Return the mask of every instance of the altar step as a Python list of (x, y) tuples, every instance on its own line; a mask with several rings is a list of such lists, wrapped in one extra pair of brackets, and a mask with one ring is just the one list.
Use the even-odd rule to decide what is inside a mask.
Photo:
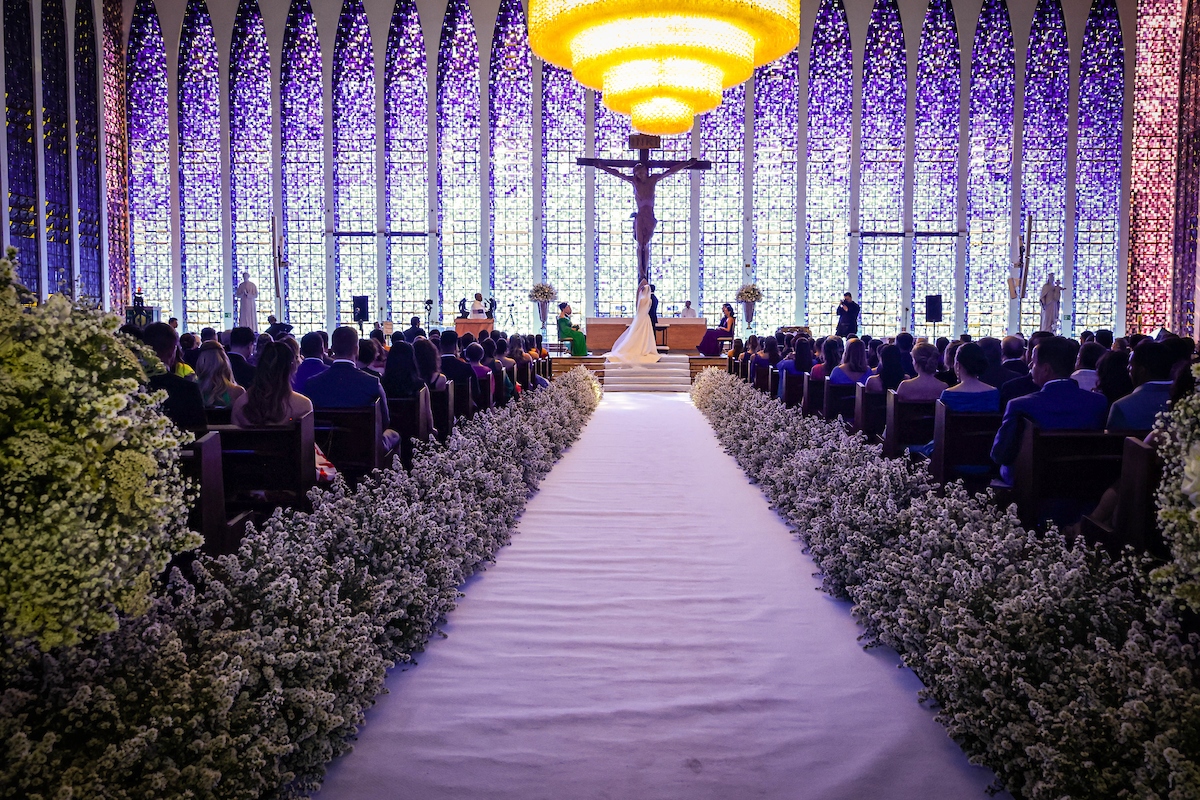
[(685, 355), (668, 355), (662, 356), (658, 362), (649, 364), (629, 364), (605, 362), (603, 381), (604, 391), (609, 392), (688, 392), (691, 384), (690, 359)]

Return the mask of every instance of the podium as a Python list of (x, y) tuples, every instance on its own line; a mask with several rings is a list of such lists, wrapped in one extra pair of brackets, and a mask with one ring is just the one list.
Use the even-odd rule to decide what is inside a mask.
[(458, 336), (461, 337), (466, 333), (471, 333), (476, 339), (480, 338), (480, 334), (485, 332), (490, 333), (494, 328), (494, 320), (487, 318), (457, 318), (455, 321), (455, 329)]

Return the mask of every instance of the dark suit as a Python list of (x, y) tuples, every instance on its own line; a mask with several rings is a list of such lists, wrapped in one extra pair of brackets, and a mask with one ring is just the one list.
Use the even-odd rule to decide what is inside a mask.
[(255, 367), (247, 362), (243, 356), (237, 353), (229, 352), (228, 357), (235, 382), (244, 388), (248, 389), (253, 384), (256, 371)]
[(1029, 366), (1020, 358), (1002, 360), (1002, 366), (1006, 369), (1012, 372), (1017, 376), (1029, 375)]
[(980, 377), (980, 380), (989, 385), (999, 389), (1006, 383), (1014, 378), (1019, 376), (1006, 369), (999, 364), (989, 365), (987, 369)]
[(426, 336), (426, 332), (423, 328), (419, 327), (411, 327), (403, 331), (403, 337), (405, 341), (411, 344), (419, 337), (422, 337)]
[(1171, 381), (1144, 383), (1135, 388), (1131, 394), (1115, 401), (1109, 411), (1107, 429), (1119, 431), (1139, 431), (1152, 429), (1156, 414), (1167, 409), (1171, 388)]
[(1029, 374), (1011, 379), (1000, 386), (1000, 408), (1005, 409), (1011, 400), (1037, 392), (1038, 387)]
[(479, 397), (479, 382), (475, 372), (471, 366), (465, 362), (452, 355), (443, 354), (441, 358), (441, 372), (450, 380), (454, 382), (456, 395), (465, 387), (469, 387), (473, 408), (475, 399)]
[(199, 347), (194, 349), (183, 351), (183, 359), (186, 364), (194, 369), (198, 360), (200, 353)]
[(197, 383), (171, 374), (161, 374), (149, 377), (148, 386), (151, 391), (165, 390), (168, 395), (161, 408), (162, 412), (179, 428), (190, 431), (201, 432), (206, 431), (207, 423), (202, 394)]
[(843, 338), (855, 335), (857, 332), (859, 315), (861, 310), (859, 305), (852, 301), (844, 301), (838, 306), (837, 313), (839, 320), (836, 331), (836, 335)]
[(658, 318), (657, 311), (659, 303), (657, 296), (651, 292), (649, 314), (653, 326), (658, 326)]
[(355, 365), (347, 361), (337, 361), (329, 369), (322, 373), (309, 378), (306, 384), (304, 393), (311, 401), (315, 408), (356, 408), (370, 405), (376, 398), (381, 402), (383, 424), (386, 429), (389, 424), (387, 399), (379, 379), (358, 369)]
[[(1107, 413), (1107, 401), (1103, 395), (1081, 389), (1073, 379), (1051, 381), (1033, 394), (1015, 398), (1007, 404), (991, 453), (992, 460), (1004, 467), (1013, 464), (1020, 446), (1020, 427), (1023, 419), (1029, 419), (1044, 430), (1104, 430)], [(1007, 470), (1002, 469), (1002, 475), (1008, 479)]]

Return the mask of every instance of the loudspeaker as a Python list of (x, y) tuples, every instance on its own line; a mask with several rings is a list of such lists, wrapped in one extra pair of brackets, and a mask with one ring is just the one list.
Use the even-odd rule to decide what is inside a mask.
[(353, 317), (353, 321), (361, 323), (369, 322), (368, 296), (362, 295), (352, 296)]
[(941, 323), (943, 318), (942, 303), (942, 295), (927, 295), (925, 298), (925, 322), (930, 323)]

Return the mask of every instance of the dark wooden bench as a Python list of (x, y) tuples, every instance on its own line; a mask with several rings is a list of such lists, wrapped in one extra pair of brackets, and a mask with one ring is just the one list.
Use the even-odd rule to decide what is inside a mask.
[(470, 384), (468, 383), (462, 390), (454, 392), (454, 415), (456, 419), (463, 420), (468, 420), (472, 418), (475, 410)]
[(771, 380), (770, 373), (772, 368), (768, 366), (755, 366), (752, 383), (753, 387), (761, 392), (769, 394)]
[(825, 419), (833, 421), (840, 417), (851, 425), (853, 421), (856, 384), (834, 384), (825, 379), (824, 386), (824, 398), (822, 413)]
[(906, 448), (926, 445), (935, 439), (935, 401), (908, 402), (899, 400), (894, 390), (888, 390), (886, 402), (886, 419), (883, 440), (883, 456), (894, 458), (904, 455)]
[(870, 441), (875, 442), (881, 440), (886, 422), (887, 408), (887, 395), (879, 392), (868, 392), (864, 384), (855, 384), (855, 401), (853, 421), (854, 430), (863, 433)]
[(781, 387), (780, 396), (785, 406), (789, 408), (796, 407), (802, 403), (804, 394), (804, 380), (807, 376), (802, 373), (792, 373), (784, 371), (779, 373), (779, 379)]
[(515, 379), (524, 391), (532, 391), (534, 387), (533, 374), (530, 362), (523, 362), (515, 365)]
[(996, 467), (990, 456), (995, 437), (1003, 416), (998, 412), (952, 412), (939, 399), (935, 404), (933, 451), (930, 463), (930, 469), (935, 480), (945, 484), (961, 476), (972, 486), (985, 486), (996, 472)]
[(350, 484), (354, 484), (373, 471), (387, 466), (395, 452), (386, 449), (383, 442), (383, 408), (380, 400), (376, 399), (371, 405), (352, 408), (318, 408), (314, 410), (314, 436), (317, 444), (328, 459)]
[(222, 408), (206, 408), (205, 413), (208, 426), (221, 425), (228, 425), (232, 424), (232, 407), (224, 407)]
[(476, 399), (476, 410), (481, 411), (490, 409), (495, 406), (495, 388), (494, 373), (489, 372), (485, 377), (479, 380), (479, 384), (480, 388), (479, 395)]
[(804, 383), (802, 405), (802, 414), (819, 416), (823, 413), (826, 379), (823, 377), (814, 377), (809, 373), (805, 373), (803, 383)]
[(771, 367), (769, 371), (769, 388), (768, 392), (771, 397), (778, 397), (780, 374), (777, 367)]
[(447, 441), (452, 432), (454, 423), (455, 395), (454, 382), (448, 380), (444, 390), (430, 392), (430, 403), (437, 434), (438, 441), (443, 443)]
[(431, 410), (429, 389), (423, 386), (415, 398), (389, 398), (388, 405), (392, 428), (400, 434), (401, 438), (399, 448), (402, 465), (407, 469), (411, 469), (415, 446), (413, 440), (427, 442), (433, 434), (428, 421)]
[(727, 366), (727, 373), (731, 375), (737, 375), (737, 360), (730, 354), (726, 354)]
[(225, 499), (220, 432), (210, 431), (182, 449), (180, 466), (183, 476), (191, 481), (197, 493), (195, 502), (190, 510), (188, 522), (189, 528), (200, 533), (204, 538), (203, 550), (212, 555), (218, 555), (236, 552), (251, 516), (249, 511), (238, 514), (231, 519), (227, 513)]
[(1095, 519), (1091, 514), (1083, 517), (1082, 532), (1089, 542), (1101, 544), (1115, 555), (1128, 546), (1163, 560), (1170, 559), (1170, 552), (1163, 539), (1157, 520), (1156, 497), (1163, 471), (1163, 462), (1156, 449), (1144, 443), (1141, 438), (1131, 436), (1124, 439), (1120, 476), (1117, 482), (1118, 502), (1110, 522)]
[(1022, 523), (1031, 528), (1048, 518), (1063, 526), (1078, 521), (1084, 510), (1094, 508), (1105, 490), (1120, 478), (1125, 434), (1099, 431), (1044, 430), (1027, 420), (1021, 425), (1021, 443), (1015, 460), (1010, 469), (1014, 497)]
[(744, 382), (749, 382), (749, 359), (743, 359), (738, 362), (738, 375)]
[(247, 510), (269, 514), (278, 506), (309, 509), (307, 493), (316, 483), (316, 467), (313, 413), (307, 413), (289, 426), (254, 428), (242, 428), (235, 426), (213, 426), (211, 430), (220, 433), (221, 457), (227, 514), (231, 515)]

